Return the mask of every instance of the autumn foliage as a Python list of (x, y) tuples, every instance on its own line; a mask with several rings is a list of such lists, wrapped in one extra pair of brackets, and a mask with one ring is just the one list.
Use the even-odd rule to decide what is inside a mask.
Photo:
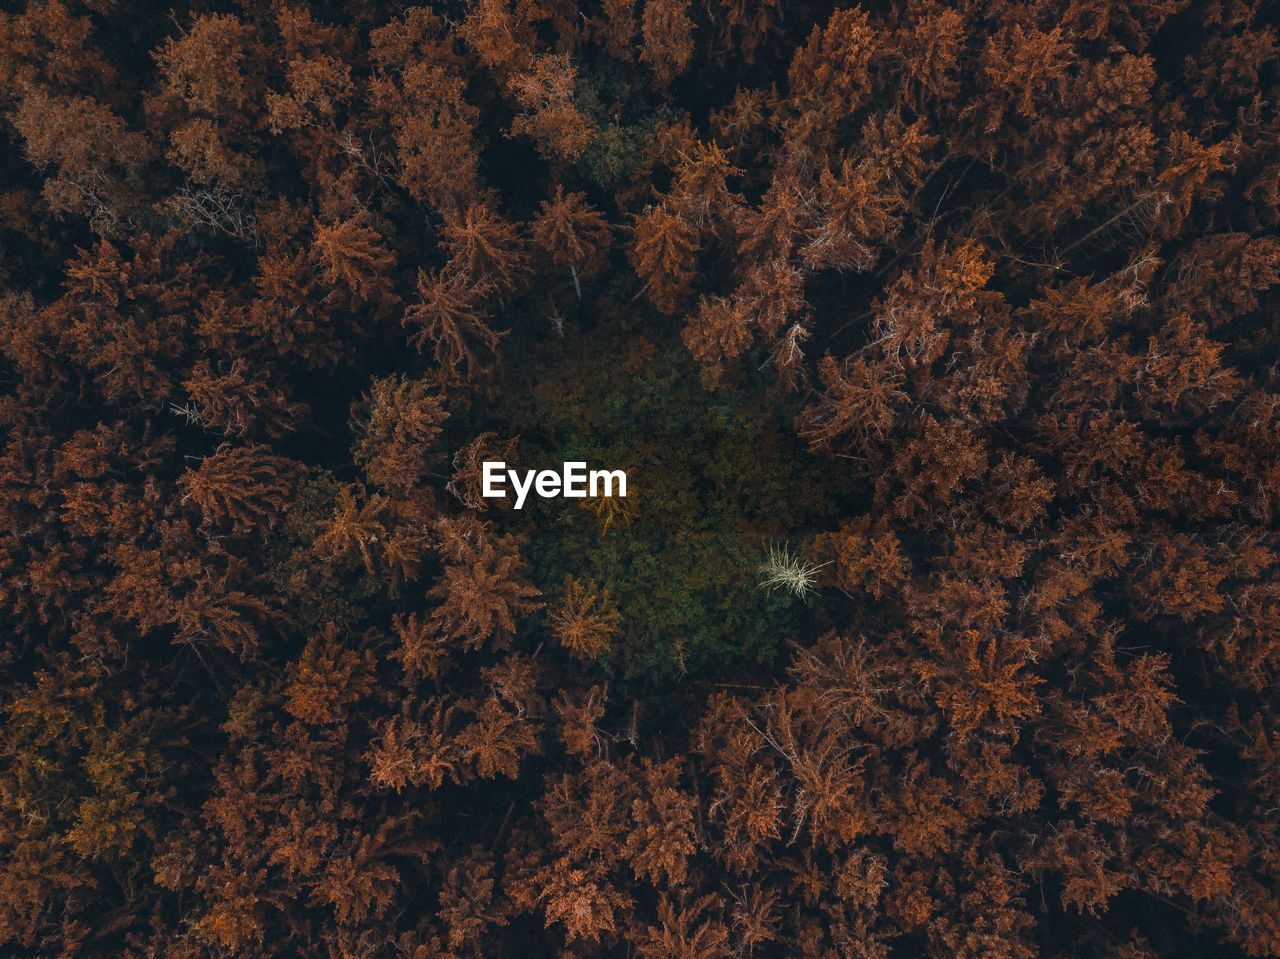
[[(808, 0), (490, 0), (145, 4), (136, 0), (17, 0), (0, 16), (0, 955), (12, 957), (534, 959), (1131, 959), (1280, 956), (1280, 44), (1275, 5), (1261, 0), (926, 0), (838, 5)], [(530, 469), (583, 459), (630, 474), (627, 500), (537, 501), (521, 512), (479, 493), (486, 459)]]

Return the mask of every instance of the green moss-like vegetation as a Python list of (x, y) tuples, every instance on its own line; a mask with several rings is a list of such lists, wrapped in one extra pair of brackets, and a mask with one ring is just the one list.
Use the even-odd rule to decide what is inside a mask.
[(651, 131), (651, 125), (631, 126), (610, 122), (597, 128), (592, 141), (577, 164), (579, 173), (590, 182), (607, 191), (612, 191), (632, 178), (645, 163), (644, 143)]
[(759, 588), (757, 570), (768, 540), (802, 539), (831, 512), (832, 487), (787, 432), (785, 411), (765, 411), (733, 392), (708, 392), (700, 384), (696, 369), (679, 344), (655, 349), (649, 341), (589, 334), (572, 344), (570, 356), (537, 370), (537, 380), (519, 403), (508, 407), (511, 428), (521, 435), (519, 468), (558, 468), (562, 461), (583, 460), (592, 468), (626, 469), (629, 498), (606, 524), (599, 500), (529, 499), (521, 512), (508, 514), (529, 533), (532, 576), (553, 603), (558, 597), (566, 574), (606, 587), (622, 613), (622, 634), (599, 665), (620, 679), (658, 683), (771, 665), (787, 639), (799, 635), (809, 612), (799, 599)]

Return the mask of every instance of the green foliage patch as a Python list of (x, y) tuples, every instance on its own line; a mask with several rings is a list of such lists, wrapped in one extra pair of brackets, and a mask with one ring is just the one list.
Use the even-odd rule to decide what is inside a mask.
[(507, 411), (513, 431), (520, 433), (520, 467), (557, 468), (561, 461), (584, 460), (592, 468), (626, 469), (629, 497), (610, 514), (599, 500), (530, 499), (520, 513), (509, 514), (529, 532), (532, 575), (551, 601), (557, 598), (566, 574), (607, 588), (622, 613), (622, 634), (600, 665), (619, 678), (660, 683), (772, 664), (788, 638), (800, 635), (808, 612), (794, 597), (759, 588), (758, 568), (768, 541), (800, 539), (832, 513), (833, 485), (786, 431), (786, 411), (765, 409), (733, 391), (705, 391), (686, 352), (675, 345), (656, 348), (642, 337), (625, 342), (599, 333), (584, 335), (564, 359), (538, 370), (536, 384)]

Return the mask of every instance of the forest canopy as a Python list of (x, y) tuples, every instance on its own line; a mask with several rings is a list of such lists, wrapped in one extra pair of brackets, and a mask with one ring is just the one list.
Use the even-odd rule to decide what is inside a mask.
[[(30, 957), (424, 959), (1139, 959), (1280, 956), (1280, 41), (1270, 0), (897, 0), (840, 6), (807, 0), (444, 0), (427, 4), (18, 0), (0, 14), (0, 954)], [(529, 471), (581, 460), (628, 472), (627, 497), (506, 501), (481, 495), (486, 460)]]

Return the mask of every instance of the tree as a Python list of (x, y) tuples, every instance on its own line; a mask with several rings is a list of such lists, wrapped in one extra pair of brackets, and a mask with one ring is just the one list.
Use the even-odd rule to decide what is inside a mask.
[(607, 589), (599, 592), (592, 586), (571, 578), (566, 578), (564, 594), (558, 609), (549, 616), (553, 632), (563, 647), (573, 655), (582, 658), (595, 658), (608, 651), (620, 620), (620, 614), (610, 600)]
[(460, 368), (466, 368), (462, 378), (473, 380), (497, 359), (497, 347), (504, 333), (496, 332), (486, 325), (479, 306), (488, 291), (464, 271), (449, 270), (434, 274), (419, 272), (417, 286), (419, 301), (406, 309), (402, 323), (418, 327), (409, 337), (409, 342), (420, 350), (429, 342), (435, 359), (449, 379), (457, 378)]
[(450, 256), (450, 271), (474, 278), (479, 284), (503, 294), (518, 290), (527, 270), (527, 255), (524, 242), (514, 225), (503, 218), (488, 204), (474, 202), (461, 211), (445, 213), (442, 231), (443, 243)]
[(22, 96), (11, 121), (24, 142), (26, 159), (39, 169), (53, 168), (53, 173), (44, 180), (42, 194), (53, 212), (85, 215), (96, 234), (113, 235), (130, 223), (138, 212), (132, 184), (152, 153), (145, 135), (128, 129), (125, 122), (106, 105), (90, 97), (52, 95), (38, 88), (29, 88)]
[(245, 437), (260, 433), (268, 438), (277, 439), (294, 430), (306, 413), (306, 405), (290, 400), (283, 387), (272, 381), (266, 370), (251, 370), (245, 360), (236, 358), (225, 372), (217, 373), (208, 360), (198, 360), (192, 367), (188, 379), (182, 384), (189, 398), (185, 403), (172, 406), (172, 411), (182, 416), (187, 421), (228, 436)]
[(742, 355), (752, 343), (751, 317), (746, 304), (741, 301), (722, 298), (709, 299), (704, 297), (700, 301), (696, 312), (681, 333), (686, 347), (702, 368), (703, 381), (712, 386), (720, 385), (724, 380), (731, 363)]
[(266, 82), (261, 45), (256, 42), (251, 28), (235, 16), (214, 14), (195, 16), (184, 36), (168, 38), (153, 55), (165, 83), (147, 107), (168, 120), (169, 158), (183, 169), (195, 183), (208, 186), (220, 185), (241, 187), (250, 184), (258, 172), (252, 150), (261, 147), (260, 132), (254, 128), (261, 120), (259, 105), (266, 97)]
[(451, 210), (474, 201), (479, 179), (475, 126), (480, 112), (465, 99), (466, 79), (443, 66), (427, 61), (404, 66), (399, 75), (399, 90), (388, 78), (378, 90), (390, 115), (398, 158), (397, 182), (416, 198), (425, 199), (441, 210)]
[(380, 516), (388, 505), (387, 498), (377, 494), (368, 497), (358, 496), (356, 489), (351, 486), (342, 486), (333, 514), (318, 525), (319, 534), (313, 543), (317, 554), (329, 562), (357, 555), (370, 575), (376, 567), (374, 545), (385, 541), (388, 534)]
[(427, 594), (440, 602), (430, 615), (431, 624), (445, 637), (462, 641), (464, 648), (473, 649), (487, 644), (501, 647), (508, 644), (515, 629), (516, 619), (538, 608), (536, 597), (541, 594), (522, 576), (522, 563), (515, 541), (509, 536), (491, 536), (485, 526), (477, 520), (465, 518), (439, 520), (435, 526), (440, 539), (439, 547), (445, 566), (441, 579)]
[(728, 234), (740, 218), (744, 204), (743, 197), (730, 189), (729, 181), (742, 175), (743, 171), (731, 164), (725, 154), (716, 143), (705, 143), (698, 141), (691, 153), (681, 154), (675, 168), (675, 178), (666, 201), (701, 231), (712, 231)]
[(864, 451), (871, 451), (888, 435), (896, 420), (898, 410), (909, 397), (902, 388), (906, 380), (897, 365), (880, 360), (869, 362), (862, 357), (847, 359), (842, 364), (829, 354), (819, 362), (819, 375), (825, 390), (818, 401), (804, 410), (800, 420), (800, 433), (817, 448), (830, 448), (837, 439), (848, 436)]
[(619, 60), (632, 61), (636, 58), (635, 41), (638, 27), (635, 16), (635, 0), (603, 0), (601, 16), (592, 20), (592, 27), (599, 35), (602, 45), (609, 54)]
[(386, 248), (381, 238), (364, 217), (357, 216), (331, 225), (317, 225), (312, 250), (322, 279), (333, 291), (328, 297), (353, 309), (370, 304), (395, 303), (389, 272), (394, 268), (394, 258)]
[(795, 51), (788, 70), (789, 105), (795, 116), (786, 134), (798, 146), (802, 144), (822, 153), (830, 144), (831, 129), (842, 119), (856, 113), (869, 101), (872, 88), (872, 65), (881, 54), (881, 40), (865, 12), (858, 8), (835, 11), (824, 26), (813, 26), (804, 46)]
[(277, 521), (293, 487), (294, 465), (284, 458), (273, 456), (263, 446), (233, 447), (225, 444), (202, 461), (197, 469), (188, 471), (179, 480), (178, 485), (184, 492), (184, 501), (193, 501), (199, 508), (207, 525), (224, 524), (237, 531), (249, 531), (261, 526), (268, 527)]
[(530, 225), (531, 237), (540, 254), (548, 259), (555, 266), (569, 270), (578, 300), (582, 298), (580, 278), (595, 272), (603, 266), (606, 253), (612, 238), (611, 229), (605, 217), (587, 203), (585, 193), (565, 193), (558, 184), (551, 200), (544, 200)]
[(649, 207), (636, 219), (632, 257), (636, 272), (645, 283), (648, 294), (658, 308), (668, 313), (675, 312), (692, 288), (698, 237), (695, 227), (682, 216), (659, 205)]
[(716, 916), (722, 904), (718, 896), (708, 895), (687, 903), (677, 903), (666, 897), (659, 903), (659, 924), (648, 928), (647, 933), (638, 946), (638, 954), (646, 959), (656, 959), (660, 956), (675, 959), (696, 959), (701, 956), (710, 959), (724, 959), (731, 955), (727, 928)]
[(362, 435), (353, 451), (353, 459), (362, 465), (369, 481), (384, 488), (404, 492), (420, 483), (432, 466), (443, 457), (433, 448), (448, 415), (443, 398), (431, 390), (427, 383), (396, 377), (374, 379), (370, 385), (370, 391), (360, 405), (359, 422)]
[(800, 253), (807, 265), (814, 269), (830, 268), (862, 272), (874, 265), (881, 245), (901, 227), (901, 212), (908, 201), (895, 179), (895, 171), (872, 160), (858, 162), (845, 158), (838, 174), (824, 169), (819, 181), (818, 204), (824, 215)]
[(754, 62), (756, 53), (769, 36), (777, 31), (780, 13), (778, 0), (764, 0), (759, 4), (748, 3), (743, 0), (720, 0), (709, 7), (712, 19), (720, 25), (719, 45), (734, 50), (747, 63)]
[(686, 70), (693, 56), (693, 23), (688, 14), (689, 0), (645, 0), (642, 14), (640, 59), (651, 68), (659, 88), (664, 88)]
[(510, 132), (511, 136), (528, 136), (534, 140), (541, 155), (554, 162), (563, 163), (577, 160), (590, 143), (594, 135), (590, 121), (574, 104), (575, 69), (567, 57), (555, 54), (535, 57), (530, 71), (515, 74), (509, 81), (513, 97), (522, 111), (513, 121)]

